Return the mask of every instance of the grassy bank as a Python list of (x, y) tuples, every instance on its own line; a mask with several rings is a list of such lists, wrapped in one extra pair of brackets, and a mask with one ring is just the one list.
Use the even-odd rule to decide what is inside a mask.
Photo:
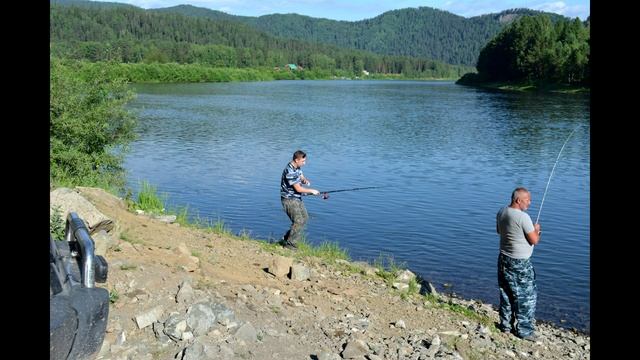
[(565, 93), (569, 94), (578, 93), (590, 93), (590, 87), (565, 84), (538, 82), (529, 82), (525, 81), (513, 82), (489, 82), (481, 81), (479, 76), (476, 74), (466, 74), (463, 78), (459, 79), (456, 84), (494, 90), (520, 92), (537, 92), (560, 93)]
[(562, 93), (590, 93), (590, 88), (580, 86), (576, 86), (560, 84), (541, 84), (519, 83), (490, 83), (479, 85), (479, 87), (506, 91), (527, 92), (539, 92)]
[[(199, 64), (153, 63), (149, 64), (144, 63), (95, 62), (79, 61), (69, 62), (86, 79), (91, 79), (101, 74), (113, 79), (122, 79), (134, 83), (188, 83), (211, 82), (256, 81), (291, 80), (323, 80), (340, 79), (413, 80), (440, 80), (444, 78), (430, 76), (429, 73), (416, 73), (411, 75), (401, 74), (382, 74), (372, 73), (368, 75), (355, 75), (350, 72), (336, 69), (332, 70), (290, 70), (283, 68), (241, 68), (215, 67)], [(444, 80), (456, 80), (453, 77)]]
[(168, 197), (166, 194), (159, 194), (156, 187), (143, 180), (139, 193), (134, 199), (130, 192), (124, 200), (131, 212), (142, 212), (152, 215), (175, 215), (177, 223), (183, 226), (217, 234), (239, 241), (258, 241), (262, 248), (270, 252), (297, 259), (303, 259), (316, 258), (341, 272), (345, 274), (358, 274), (380, 278), (384, 280), (388, 288), (403, 299), (419, 299), (423, 302), (432, 304), (432, 306), (445, 309), (482, 323), (490, 328), (494, 328), (493, 320), (489, 317), (474, 311), (465, 306), (453, 302), (450, 297), (431, 294), (420, 290), (420, 286), (427, 286), (425, 281), (418, 276), (410, 280), (406, 289), (394, 290), (393, 285), (397, 280), (398, 275), (406, 269), (406, 264), (397, 264), (392, 256), (382, 254), (371, 264), (351, 261), (347, 251), (339, 246), (337, 242), (326, 241), (315, 246), (303, 239), (298, 245), (298, 250), (294, 251), (284, 248), (274, 239), (258, 239), (252, 238), (247, 230), (241, 230), (238, 234), (234, 234), (227, 226), (222, 219), (213, 220), (190, 215), (187, 207), (180, 207), (172, 209), (166, 207), (165, 203)]

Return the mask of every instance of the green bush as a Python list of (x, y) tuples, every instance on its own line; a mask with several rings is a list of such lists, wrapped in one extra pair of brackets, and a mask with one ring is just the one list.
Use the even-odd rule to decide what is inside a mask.
[(80, 71), (81, 64), (50, 57), (50, 182), (55, 185), (69, 186), (80, 185), (110, 188), (123, 186), (124, 182), (122, 163), (123, 152), (134, 137), (135, 117), (123, 106), (134, 97), (125, 80), (113, 77), (103, 68), (94, 67), (89, 71)]

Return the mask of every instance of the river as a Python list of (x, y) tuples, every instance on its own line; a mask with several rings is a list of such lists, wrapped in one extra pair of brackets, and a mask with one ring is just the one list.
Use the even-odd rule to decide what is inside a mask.
[[(279, 177), (294, 151), (301, 148), (309, 155), (303, 172), (320, 191), (375, 186), (382, 188), (332, 193), (328, 199), (308, 197), (304, 200), (310, 215), (306, 234), (309, 243), (336, 242), (355, 260), (373, 261), (391, 258), (434, 284), (437, 290), (494, 304), (498, 303), (496, 268), (499, 238), (495, 231), (495, 216), (500, 207), (507, 205), (514, 187), (525, 186), (532, 192), (532, 203), (528, 213), (542, 225), (543, 235), (532, 257), (536, 269), (539, 295), (536, 318), (590, 332), (590, 95), (509, 93), (476, 89), (439, 81), (284, 81), (232, 83), (134, 85), (139, 96), (129, 105), (139, 116), (138, 138), (125, 159), (129, 185), (136, 193), (143, 179), (156, 186), (170, 207), (187, 206), (191, 215), (222, 222), (234, 233), (248, 233), (252, 238), (277, 240), (290, 225), (279, 200)], [(547, 188), (542, 210), (539, 205)]]

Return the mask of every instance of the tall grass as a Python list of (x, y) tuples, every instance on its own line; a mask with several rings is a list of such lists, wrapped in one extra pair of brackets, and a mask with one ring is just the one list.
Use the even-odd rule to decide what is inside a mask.
[(164, 200), (167, 197), (158, 195), (157, 191), (157, 187), (152, 185), (146, 181), (142, 181), (135, 205), (136, 209), (142, 210), (146, 213), (157, 214), (161, 214), (165, 212)]
[(493, 333), (497, 331), (494, 320), (490, 317), (479, 313), (475, 311), (471, 308), (466, 306), (454, 303), (451, 298), (448, 299), (437, 296), (430, 294), (424, 294), (424, 300), (429, 303), (439, 308), (444, 309), (480, 323), (490, 328)]
[(218, 218), (216, 222), (211, 224), (209, 227), (209, 230), (217, 234), (224, 235), (229, 235), (227, 236), (233, 235), (231, 231), (227, 226), (223, 219)]
[(339, 259), (348, 260), (349, 258), (347, 251), (344, 249), (340, 248), (337, 242), (326, 241), (315, 247), (307, 242), (305, 239), (298, 244), (298, 254), (301, 256), (311, 256), (321, 258), (330, 262), (334, 262)]
[(378, 257), (374, 262), (373, 266), (378, 270), (377, 275), (385, 280), (385, 281), (390, 287), (396, 278), (398, 271), (406, 269), (406, 264), (404, 263), (400, 264), (396, 263), (394, 258), (390, 255), (383, 255), (381, 252)]
[(52, 214), (50, 216), (50, 233), (54, 240), (64, 240), (66, 220), (63, 218), (62, 213), (61, 206), (54, 206)]
[(176, 222), (181, 225), (185, 226), (189, 225), (189, 221), (188, 216), (189, 209), (187, 205), (183, 207), (179, 207), (175, 209), (176, 217)]

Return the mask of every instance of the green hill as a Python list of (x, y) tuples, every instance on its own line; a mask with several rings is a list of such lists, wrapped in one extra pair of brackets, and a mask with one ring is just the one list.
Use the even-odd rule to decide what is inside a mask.
[[(418, 57), (436, 60), (449, 64), (475, 66), (481, 49), (507, 24), (520, 17), (542, 14), (547, 14), (555, 21), (564, 18), (560, 15), (525, 9), (513, 9), (491, 14), (467, 18), (444, 11), (428, 7), (411, 8), (389, 11), (373, 18), (353, 22), (316, 18), (295, 14), (275, 14), (256, 17), (231, 15), (223, 12), (189, 5), (181, 5), (165, 8), (145, 10), (150, 13), (171, 14), (180, 14), (188, 17), (203, 18), (219, 21), (242, 23), (259, 32), (280, 38), (366, 51), (381, 55)], [(119, 5), (140, 9), (129, 5), (75, 0), (55, 0), (51, 3), (96, 8), (113, 8)]]
[(448, 65), (442, 62), (422, 57), (380, 55), (369, 51), (339, 47), (335, 45), (273, 36), (242, 22), (229, 20), (217, 12), (218, 19), (207, 18), (168, 11), (153, 11), (130, 7), (100, 7), (51, 4), (50, 9), (50, 51), (53, 56), (94, 62), (112, 60), (125, 63), (159, 63), (200, 64), (208, 66), (241, 68), (280, 67), (293, 63), (304, 69), (321, 70), (338, 76), (336, 70), (347, 72), (339, 76), (361, 75), (364, 69), (371, 73), (384, 74), (400, 74), (414, 78), (456, 78), (474, 69), (467, 66)]
[[(279, 37), (334, 45), (342, 47), (368, 51), (379, 54), (430, 58), (451, 64), (475, 65), (481, 48), (507, 24), (520, 17), (543, 14), (537, 11), (526, 9), (507, 10), (499, 13), (466, 18), (444, 11), (427, 7), (411, 8), (389, 11), (373, 18), (354, 22), (316, 18), (295, 14), (276, 14), (257, 17), (236, 16), (213, 10), (187, 5), (181, 5), (152, 11), (168, 13), (178, 13), (188, 16), (243, 22), (258, 30)], [(564, 18), (558, 14), (545, 13), (554, 19)]]

